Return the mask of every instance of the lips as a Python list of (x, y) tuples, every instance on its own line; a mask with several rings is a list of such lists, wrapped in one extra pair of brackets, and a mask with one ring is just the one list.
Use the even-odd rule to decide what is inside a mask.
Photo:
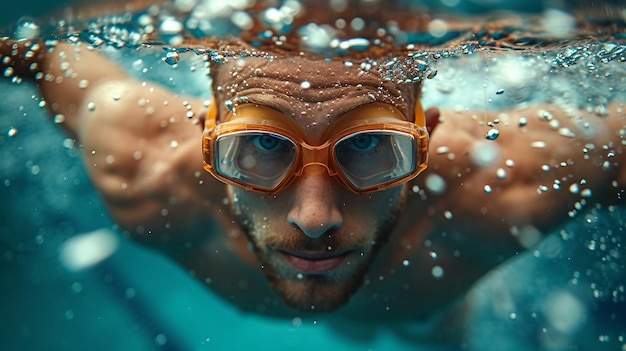
[(323, 274), (327, 273), (341, 265), (352, 251), (353, 250), (338, 252), (309, 252), (285, 250), (278, 250), (285, 260), (288, 263), (299, 272), (307, 274)]

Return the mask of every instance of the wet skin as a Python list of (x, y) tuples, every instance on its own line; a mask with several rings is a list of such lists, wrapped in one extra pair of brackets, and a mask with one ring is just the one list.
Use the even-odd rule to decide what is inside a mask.
[[(587, 202), (619, 203), (626, 181), (625, 155), (620, 132), (626, 123), (622, 104), (613, 103), (606, 118), (544, 106), (499, 113), (501, 136), (495, 141), (485, 141), (483, 121), (495, 118), (481, 113), (428, 110), (429, 121), (441, 115), (441, 122), (431, 135), (431, 151), (446, 146), (448, 154), (430, 153), (429, 169), (409, 184), (367, 195), (356, 195), (327, 174), (323, 167), (312, 166), (276, 196), (250, 192), (220, 183), (202, 170), (200, 117), (206, 112), (204, 101), (179, 97), (154, 84), (135, 81), (100, 55), (85, 48), (61, 44), (53, 52), (39, 57), (40, 67), (51, 78), (38, 81), (52, 114), (64, 114), (66, 130), (83, 144), (86, 167), (117, 223), (134, 239), (173, 258), (230, 303), (249, 311), (289, 318), (300, 313), (332, 312), (336, 316), (376, 319), (418, 319), (440, 311), (462, 297), (475, 281), (506, 259), (525, 249), (519, 242), (519, 232), (532, 226), (543, 234), (566, 219), (581, 195), (563, 191), (537, 191), (542, 186), (551, 186), (557, 178), (563, 190), (584, 179), (594, 195)], [(294, 58), (287, 60), (230, 62), (215, 71), (213, 87), (221, 119), (227, 115), (226, 100), (235, 100), (267, 108), (306, 131), (312, 145), (321, 141), (325, 131), (347, 114), (392, 105), (400, 114), (396, 117), (412, 120), (412, 109), (420, 91), (414, 86), (393, 86), (374, 73), (362, 75), (342, 64)], [(495, 163), (481, 168), (472, 161), (471, 153), (484, 142), (496, 145), (499, 154)], [(540, 116), (544, 109), (577, 135), (573, 138), (563, 137)], [(436, 174), (447, 186), (441, 194), (426, 186), (426, 178)], [(607, 158), (603, 144), (615, 152), (614, 167), (603, 171), (601, 165)], [(569, 165), (542, 172), (542, 164), (558, 165), (563, 161)], [(530, 118), (527, 128), (516, 127), (520, 115)], [(546, 149), (532, 148), (532, 141), (546, 141)], [(67, 62), (76, 76), (67, 75), (60, 63)], [(580, 151), (589, 143), (599, 146), (585, 155)], [(498, 168), (508, 169), (505, 180), (495, 175)], [(89, 80), (88, 88), (79, 88), (79, 80)], [(494, 189), (489, 195), (483, 190), (486, 183)], [(299, 84), (306, 80), (312, 84), (305, 90)], [(504, 165), (508, 159), (515, 161), (513, 169)], [(434, 267), (442, 268), (443, 276), (433, 273)], [(194, 118), (186, 119), (187, 111), (194, 111)]]

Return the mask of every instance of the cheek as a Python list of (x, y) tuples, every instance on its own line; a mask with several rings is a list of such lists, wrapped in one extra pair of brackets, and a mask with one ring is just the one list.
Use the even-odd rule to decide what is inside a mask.
[(366, 195), (361, 195), (351, 199), (342, 203), (344, 218), (348, 218), (351, 221), (359, 221), (364, 223), (380, 225), (396, 215), (398, 211), (402, 208), (406, 197), (406, 193), (403, 187), (396, 187), (387, 190)]
[(274, 226), (282, 222), (286, 222), (287, 215), (286, 214), (287, 208), (280, 197), (267, 196), (260, 194), (240, 189), (235, 187), (229, 186), (228, 191), (228, 195), (232, 210), (240, 225), (251, 231), (257, 232), (261, 229), (266, 229), (271, 226)]

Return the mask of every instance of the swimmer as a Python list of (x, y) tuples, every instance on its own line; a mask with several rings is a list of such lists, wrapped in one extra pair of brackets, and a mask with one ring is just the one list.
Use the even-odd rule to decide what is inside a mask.
[[(475, 119), (484, 112), (421, 110), (420, 84), (394, 84), (374, 69), (366, 74), (341, 62), (298, 55), (270, 60), (263, 58), (231, 59), (211, 67), (213, 102), (180, 96), (153, 83), (137, 81), (86, 44), (60, 43), (50, 51), (39, 44), (4, 40), (0, 44), (0, 69), (39, 85), (52, 116), (63, 116), (65, 131), (82, 145), (86, 168), (117, 224), (136, 241), (160, 251), (184, 267), (209, 288), (243, 310), (273, 316), (292, 317), (297, 314), (330, 314), (352, 319), (383, 320), (421, 320), (453, 307), (476, 281), (509, 258), (536, 244), (541, 236), (568, 219), (582, 193), (551, 189), (556, 180), (563, 190), (577, 184), (593, 193), (586, 203), (623, 203), (626, 176), (624, 134), (626, 119), (623, 103), (610, 103), (607, 116), (601, 118), (585, 111), (565, 110), (555, 106), (535, 106), (489, 114), (485, 120), (501, 119), (500, 137), (492, 141), (485, 139), (485, 128)], [(482, 149), (494, 153), (485, 165), (476, 158)], [(521, 129), (516, 124), (522, 115), (530, 121)], [(564, 136), (558, 130), (569, 130), (572, 135)], [(547, 119), (558, 121), (559, 129)], [(613, 167), (601, 167), (607, 160)]]

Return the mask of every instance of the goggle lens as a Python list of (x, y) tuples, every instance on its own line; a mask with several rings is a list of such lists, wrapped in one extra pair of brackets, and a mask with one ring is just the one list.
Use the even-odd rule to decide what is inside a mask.
[(412, 173), (415, 168), (415, 139), (412, 135), (400, 132), (390, 131), (365, 131), (346, 136), (337, 142), (334, 151), (337, 165), (347, 180), (357, 189), (366, 189), (395, 181)]
[(216, 141), (216, 164), (217, 172), (223, 176), (239, 182), (266, 189), (274, 189), (289, 174), (296, 158), (296, 145), (290, 140), (278, 134), (267, 132), (244, 131), (220, 136)]

